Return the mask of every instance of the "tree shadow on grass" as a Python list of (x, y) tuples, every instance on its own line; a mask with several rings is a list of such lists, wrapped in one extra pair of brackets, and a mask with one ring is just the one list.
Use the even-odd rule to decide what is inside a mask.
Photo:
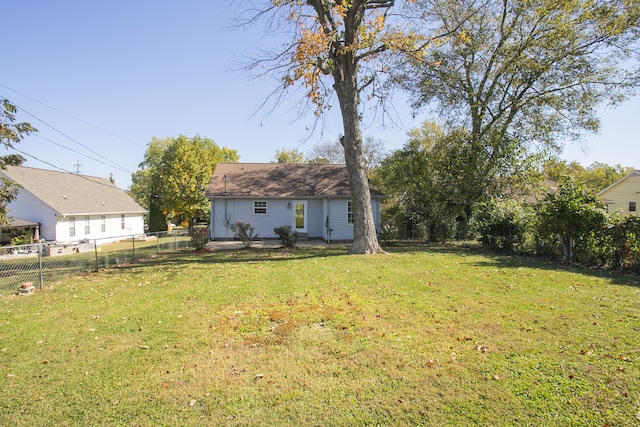
[(342, 256), (348, 255), (349, 246), (328, 246), (324, 248), (301, 247), (297, 248), (250, 248), (217, 250), (204, 252), (187, 251), (159, 254), (152, 257), (139, 259), (136, 263), (121, 266), (120, 269), (128, 269), (169, 266), (180, 264), (203, 264), (210, 265), (230, 263), (276, 262)]
[(555, 261), (523, 256), (513, 256), (496, 254), (492, 254), (484, 252), (483, 255), (486, 261), (474, 261), (473, 264), (480, 267), (488, 267), (508, 269), (527, 268), (542, 270), (552, 272), (567, 272), (579, 274), (591, 277), (605, 279), (609, 281), (613, 284), (640, 287), (640, 276), (624, 272), (625, 271), (608, 270), (600, 268), (587, 268), (568, 265)]
[[(439, 244), (415, 242), (397, 242), (393, 244), (384, 246), (384, 249), (391, 253), (405, 253), (426, 252), (444, 254), (451, 254), (463, 258), (474, 257), (468, 261), (471, 265), (481, 267), (502, 268), (507, 269), (528, 268), (548, 271), (569, 272), (605, 279), (615, 284), (640, 287), (640, 276), (622, 271), (601, 269), (602, 268), (585, 268), (577, 266), (572, 266), (548, 259), (525, 256), (500, 254), (488, 251), (478, 244), (473, 242), (449, 244)], [(485, 260), (479, 261), (477, 256), (481, 257)]]

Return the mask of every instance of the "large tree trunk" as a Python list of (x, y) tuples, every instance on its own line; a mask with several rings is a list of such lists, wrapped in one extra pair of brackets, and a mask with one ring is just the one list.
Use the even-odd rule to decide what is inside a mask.
[(341, 141), (344, 148), (346, 165), (348, 172), (352, 197), (354, 239), (351, 254), (372, 254), (384, 252), (378, 242), (372, 209), (370, 192), (365, 160), (363, 153), (363, 141), (358, 110), (359, 96), (357, 85), (357, 67), (355, 59), (352, 53), (348, 52), (336, 58), (336, 66), (333, 72), (336, 92), (339, 102), (343, 121), (344, 135)]

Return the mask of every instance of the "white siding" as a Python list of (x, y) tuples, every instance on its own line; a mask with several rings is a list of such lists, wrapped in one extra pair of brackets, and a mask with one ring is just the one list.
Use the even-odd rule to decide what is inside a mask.
[[(47, 241), (71, 242), (81, 240), (85, 238), (93, 239), (118, 240), (121, 236), (139, 235), (144, 233), (144, 219), (142, 214), (125, 214), (125, 229), (121, 229), (121, 218), (120, 214), (105, 215), (105, 222), (106, 228), (105, 232), (101, 232), (101, 214), (89, 215), (90, 234), (85, 233), (85, 214), (61, 216), (50, 207), (27, 191), (22, 189), (15, 200), (8, 204), (8, 216), (19, 218), (40, 223), (40, 236)], [(69, 217), (75, 217), (75, 236), (69, 236)]]
[[(122, 239), (132, 236), (136, 236), (144, 234), (144, 219), (142, 215), (138, 214), (125, 214), (125, 228), (122, 229), (121, 214), (104, 215), (105, 219), (105, 232), (102, 231), (102, 215), (89, 215), (89, 221), (90, 231), (87, 235), (85, 231), (85, 215), (71, 215), (64, 217), (59, 217), (56, 226), (56, 241), (65, 242), (77, 241), (85, 239), (94, 240), (99, 244), (105, 243)], [(70, 236), (70, 226), (71, 218), (75, 218), (75, 236)]]
[(40, 236), (46, 240), (52, 241), (56, 240), (57, 224), (56, 212), (50, 207), (27, 191), (21, 188), (16, 199), (7, 205), (7, 216), (10, 216), (40, 223)]

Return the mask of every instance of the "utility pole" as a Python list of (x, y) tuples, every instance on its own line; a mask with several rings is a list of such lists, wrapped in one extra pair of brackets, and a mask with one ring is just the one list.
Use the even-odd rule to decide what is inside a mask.
[(74, 164), (75, 169), (75, 173), (79, 175), (80, 173), (80, 169), (83, 165), (79, 163), (79, 160), (77, 160), (76, 164)]

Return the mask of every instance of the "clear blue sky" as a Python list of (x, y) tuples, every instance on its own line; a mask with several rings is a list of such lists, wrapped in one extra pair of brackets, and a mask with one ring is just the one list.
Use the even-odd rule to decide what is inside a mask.
[[(269, 41), (259, 30), (227, 30), (234, 13), (223, 6), (229, 2), (205, 0), (145, 0), (104, 2), (73, 0), (22, 0), (5, 2), (2, 7), (3, 52), (0, 79), (0, 96), (8, 98), (22, 109), (18, 120), (29, 122), (39, 129), (38, 135), (28, 137), (15, 148), (28, 154), (26, 166), (75, 172), (77, 162), (83, 174), (106, 177), (112, 173), (119, 187), (128, 188), (130, 177), (143, 159), (146, 146), (152, 137), (201, 136), (213, 139), (218, 145), (236, 149), (242, 162), (268, 162), (278, 148), (297, 148), (307, 153), (314, 144), (336, 140), (342, 132), (337, 110), (328, 116), (323, 125), (310, 135), (308, 130), (315, 122), (310, 115), (296, 121), (296, 103), (302, 95), (293, 94), (272, 112), (264, 110), (254, 114), (262, 100), (278, 85), (274, 78), (253, 79), (245, 71), (236, 71), (239, 56), (254, 54)], [(574, 144), (567, 145), (564, 157), (587, 166), (594, 161), (640, 168), (639, 131), (640, 99), (636, 98), (613, 110), (602, 110), (603, 126), (600, 135), (585, 138), (584, 149)], [(413, 117), (400, 95), (394, 103), (399, 113), (396, 125), (383, 127), (380, 120), (365, 120), (364, 135), (382, 140), (388, 150), (400, 148), (405, 141), (407, 131), (420, 125), (426, 116)]]

